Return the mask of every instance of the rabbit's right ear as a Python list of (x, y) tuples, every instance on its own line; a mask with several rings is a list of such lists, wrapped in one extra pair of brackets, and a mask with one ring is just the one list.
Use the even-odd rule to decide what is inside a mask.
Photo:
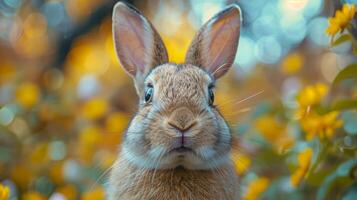
[(238, 5), (233, 4), (228, 7), (211, 18), (208, 22), (203, 25), (193, 40), (186, 55), (186, 63), (192, 64), (200, 67), (204, 69), (217, 79), (226, 73), (232, 65), (234, 61), (237, 49), (240, 34), (241, 18), (241, 11)]
[(168, 62), (168, 54), (160, 36), (149, 21), (135, 8), (119, 1), (115, 6), (113, 12), (113, 32), (116, 52), (121, 64), (124, 68), (135, 80), (136, 84), (139, 82), (143, 82), (143, 79), (151, 69), (161, 64)]

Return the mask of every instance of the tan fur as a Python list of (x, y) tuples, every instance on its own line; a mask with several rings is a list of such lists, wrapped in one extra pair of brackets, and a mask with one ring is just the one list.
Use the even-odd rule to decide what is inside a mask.
[(114, 192), (109, 191), (108, 199), (113, 199), (149, 200), (233, 200), (239, 198), (239, 194), (238, 179), (235, 179), (236, 175), (231, 165), (222, 166), (220, 169), (212, 170), (186, 170), (182, 168), (178, 169), (162, 170), (140, 170), (134, 166), (130, 165), (128, 161), (119, 159), (115, 164), (110, 181), (113, 185), (110, 186), (118, 189)]
[[(127, 200), (166, 199), (225, 199), (230, 200), (239, 199), (239, 183), (230, 156), (230, 151), (232, 147), (232, 136), (228, 125), (215, 107), (210, 104), (210, 91), (216, 80), (227, 71), (233, 62), (238, 43), (239, 30), (234, 29), (240, 26), (239, 9), (235, 6), (231, 6), (214, 17), (204, 26), (193, 41), (187, 57), (188, 64), (181, 64), (167, 63), (167, 54), (161, 39), (149, 21), (136, 10), (122, 3), (118, 3), (114, 8), (113, 19), (114, 36), (118, 55), (123, 66), (134, 79), (140, 100), (138, 112), (132, 120), (125, 135), (117, 160), (113, 166), (110, 176), (108, 191), (108, 200), (114, 200), (123, 199)], [(145, 91), (153, 90), (153, 95), (149, 102), (145, 101)], [(225, 38), (229, 42), (235, 42), (223, 45), (218, 42)], [(207, 40), (213, 51), (201, 49), (207, 46)], [(140, 42), (126, 42), (125, 38), (135, 39)], [(223, 65), (225, 70), (215, 74)], [(145, 34), (135, 34), (144, 29)], [(213, 59), (207, 57), (209, 54)]]

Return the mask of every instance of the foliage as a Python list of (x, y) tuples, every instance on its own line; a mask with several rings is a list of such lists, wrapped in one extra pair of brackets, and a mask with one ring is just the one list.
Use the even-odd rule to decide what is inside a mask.
[[(58, 2), (49, 2), (51, 7), (36, 8), (35, 3), (24, 3), (14, 19), (9, 35), (0, 34), (0, 51), (0, 200), (9, 199), (41, 200), (50, 198), (83, 199), (104, 199), (106, 178), (117, 155), (117, 150), (129, 121), (136, 109), (136, 94), (131, 81), (119, 65), (113, 46), (110, 15), (98, 22), (91, 18), (91, 13), (107, 1), (91, 0), (74, 0), (62, 5)], [(217, 106), (230, 124), (233, 133), (240, 139), (239, 148), (232, 152), (232, 158), (241, 182), (243, 199), (338, 199), (353, 199), (356, 193), (357, 165), (357, 70), (356, 55), (357, 49), (355, 6), (345, 4), (330, 18), (326, 33), (331, 36), (330, 48), (314, 47), (307, 39), (290, 52), (285, 52), (285, 57), (275, 64), (257, 64), (249, 74), (243, 75), (245, 70), (236, 65), (224, 79), (217, 84)], [(189, 43), (196, 30), (185, 9), (179, 17), (179, 24), (161, 22), (166, 27), (162, 34), (172, 62), (182, 62)], [(63, 52), (56, 50), (56, 36), (64, 34), (60, 23), (55, 26), (57, 18), (44, 17), (46, 9), (60, 9), (52, 13), (69, 12), (70, 26), (81, 27), (84, 20), (89, 19), (96, 22), (92, 29), (74, 40), (59, 69), (50, 64)], [(328, 68), (331, 58), (347, 58), (338, 73)], [(5, 26), (8, 21), (0, 19), (0, 29)], [(152, 7), (138, 1), (144, 10)], [(184, 7), (169, 5), (170, 11)], [(3, 1), (14, 3), (7, 7), (12, 9), (17, 1)], [(344, 51), (339, 51), (343, 46), (351, 47)], [(324, 63), (320, 68), (318, 63)]]

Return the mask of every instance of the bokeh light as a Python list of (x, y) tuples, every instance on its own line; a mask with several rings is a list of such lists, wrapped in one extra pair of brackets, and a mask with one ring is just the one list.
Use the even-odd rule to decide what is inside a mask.
[[(320, 199), (321, 194), (336, 199), (348, 194), (355, 188), (357, 164), (353, 164), (357, 151), (356, 81), (352, 77), (355, 72), (341, 73), (350, 66), (355, 67), (357, 48), (357, 27), (356, 16), (334, 36), (327, 35), (325, 31), (332, 23), (328, 21), (344, 3), (357, 4), (355, 0), (334, 1), (314, 0), (248, 0), (188, 0), (184, 1), (164, 0), (126, 0), (147, 16), (160, 34), (168, 50), (170, 62), (184, 63), (186, 52), (194, 35), (205, 22), (228, 4), (235, 3), (241, 7), (243, 18), (238, 49), (232, 69), (217, 85), (216, 96), (217, 106), (230, 125), (233, 135), (239, 138), (239, 150), (232, 149), (232, 160), (242, 183), (242, 199), (274, 199), (282, 197), (286, 199)], [(104, 199), (110, 169), (118, 155), (118, 149), (130, 120), (136, 114), (138, 99), (133, 82), (120, 66), (113, 43), (111, 14), (115, 1), (103, 0), (54, 0), (48, 1), (0, 0), (0, 196), (5, 187), (10, 189), (9, 199), (42, 200), (80, 200)], [(336, 76), (343, 76), (340, 84), (335, 83)]]

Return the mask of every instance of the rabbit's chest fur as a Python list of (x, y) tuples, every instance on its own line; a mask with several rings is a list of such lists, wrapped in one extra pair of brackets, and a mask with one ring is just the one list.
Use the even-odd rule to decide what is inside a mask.
[(228, 164), (216, 170), (207, 171), (199, 170), (186, 170), (182, 168), (167, 170), (141, 170), (130, 164), (127, 161), (119, 159), (115, 164), (111, 173), (108, 194), (108, 200), (115, 200), (123, 199), (130, 200), (168, 200), (166, 199), (179, 200), (208, 200), (212, 199), (216, 200), (220, 199), (229, 200), (238, 199), (239, 192), (238, 180), (232, 166)]

